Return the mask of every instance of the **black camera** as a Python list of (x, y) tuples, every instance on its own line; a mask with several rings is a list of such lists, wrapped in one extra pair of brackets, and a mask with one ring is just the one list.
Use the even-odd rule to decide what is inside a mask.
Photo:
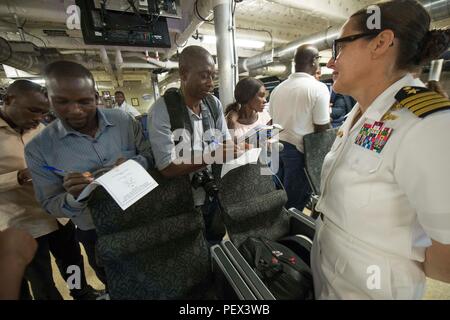
[(215, 182), (213, 175), (209, 171), (205, 169), (194, 174), (191, 181), (192, 186), (196, 189), (200, 187), (203, 187), (208, 196), (215, 197), (218, 193), (219, 190)]

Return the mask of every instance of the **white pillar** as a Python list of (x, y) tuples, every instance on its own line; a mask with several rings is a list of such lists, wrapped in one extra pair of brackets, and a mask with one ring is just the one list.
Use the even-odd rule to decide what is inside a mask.
[(213, 4), (214, 12), (214, 21), (218, 64), (219, 78), (219, 90), (220, 100), (224, 108), (234, 101), (234, 89), (236, 82), (236, 71), (235, 50), (232, 26), (232, 0), (214, 0)]

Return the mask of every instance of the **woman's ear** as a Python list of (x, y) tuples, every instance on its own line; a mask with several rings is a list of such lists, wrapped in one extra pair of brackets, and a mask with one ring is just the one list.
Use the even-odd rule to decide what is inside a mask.
[(372, 40), (370, 44), (371, 48), (372, 56), (373, 58), (377, 58), (385, 54), (390, 48), (394, 46), (394, 43), (395, 35), (393, 31), (389, 29), (385, 30), (384, 30), (373, 39)]

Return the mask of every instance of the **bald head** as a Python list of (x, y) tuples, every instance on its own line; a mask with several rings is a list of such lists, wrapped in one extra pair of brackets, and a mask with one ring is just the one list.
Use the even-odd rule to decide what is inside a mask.
[(311, 45), (306, 44), (299, 47), (296, 52), (294, 60), (295, 60), (295, 68), (296, 72), (304, 72), (315, 76), (316, 71), (319, 66), (318, 58), (319, 52), (317, 48)]
[(44, 73), (44, 75), (47, 81), (47, 85), (52, 82), (49, 80), (58, 80), (56, 81), (71, 79), (85, 79), (92, 83), (92, 87), (95, 91), (95, 83), (94, 78), (91, 72), (83, 66), (77, 63), (69, 61), (56, 61), (46, 66)]
[(181, 53), (179, 59), (179, 66), (180, 72), (187, 71), (193, 66), (201, 64), (212, 63), (214, 64), (214, 60), (211, 54), (205, 49), (202, 47), (193, 45), (185, 48)]
[(37, 84), (27, 80), (17, 80), (9, 86), (5, 95), (4, 98), (5, 105), (3, 110), (8, 122), (12, 128), (23, 130), (35, 129), (48, 111), (49, 107), (48, 101), (44, 93), (44, 88)]
[(15, 96), (19, 94), (24, 94), (32, 92), (43, 93), (44, 93), (44, 88), (37, 84), (28, 80), (16, 80), (9, 86), (6, 92), (6, 95), (11, 96)]

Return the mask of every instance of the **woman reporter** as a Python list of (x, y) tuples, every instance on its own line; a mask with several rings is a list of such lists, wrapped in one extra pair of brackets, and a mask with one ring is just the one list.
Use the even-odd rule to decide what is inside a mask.
[(234, 94), (237, 101), (227, 106), (225, 113), (227, 121), (228, 129), (233, 130), (232, 132), (235, 138), (238, 139), (245, 135), (249, 131), (259, 126), (271, 123), (271, 118), (269, 113), (264, 109), (266, 102), (266, 90), (263, 83), (259, 80), (251, 77), (247, 77), (242, 79), (237, 83)]

